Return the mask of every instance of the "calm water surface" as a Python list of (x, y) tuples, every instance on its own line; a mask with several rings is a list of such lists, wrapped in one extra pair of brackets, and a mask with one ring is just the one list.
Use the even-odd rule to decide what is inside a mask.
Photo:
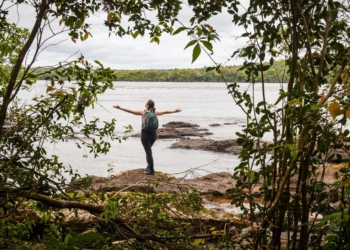
[[(224, 83), (179, 83), (163, 82), (159, 83), (147, 82), (114, 82), (114, 90), (109, 90), (99, 97), (98, 103), (94, 109), (88, 108), (85, 112), (87, 121), (94, 118), (109, 121), (115, 117), (117, 121), (116, 133), (123, 136), (124, 126), (131, 125), (134, 129), (134, 133), (140, 132), (141, 117), (130, 114), (113, 108), (112, 106), (117, 104), (126, 108), (140, 110), (144, 108), (144, 103), (149, 99), (155, 100), (157, 110), (165, 110), (181, 108), (181, 113), (159, 116), (160, 125), (173, 121), (181, 121), (199, 124), (201, 128), (206, 128), (214, 134), (206, 138), (220, 140), (236, 138), (235, 133), (241, 129), (245, 122), (244, 112), (234, 103), (232, 98), (229, 94)], [(121, 171), (146, 167), (145, 154), (139, 138), (131, 137), (126, 141), (120, 142), (111, 142), (111, 151), (106, 155), (102, 155), (96, 158), (89, 154), (87, 149), (77, 149), (74, 141), (62, 142), (46, 145), (48, 155), (58, 155), (63, 162), (70, 165), (82, 175), (109, 176), (108, 169), (112, 166), (114, 174)], [(187, 177), (214, 172), (228, 171), (233, 172), (234, 167), (239, 164), (238, 156), (197, 150), (169, 149), (170, 145), (177, 140), (169, 139), (167, 140), (157, 140), (153, 147), (153, 152), (155, 164), (155, 170), (182, 176), (188, 171), (193, 170)], [(29, 101), (33, 96), (45, 93), (45, 82), (41, 82), (29, 93), (21, 93), (21, 99)], [(277, 99), (279, 84), (266, 84), (267, 97), (272, 103)], [(257, 92), (256, 97), (257, 101), (262, 100), (260, 86), (256, 85)], [(248, 89), (249, 84), (240, 84), (242, 90)], [(209, 127), (214, 123), (220, 123), (220, 127)], [(224, 125), (224, 123), (235, 123), (230, 125)]]

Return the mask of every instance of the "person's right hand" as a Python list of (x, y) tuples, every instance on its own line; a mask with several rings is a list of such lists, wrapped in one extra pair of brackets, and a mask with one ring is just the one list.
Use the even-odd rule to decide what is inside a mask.
[(118, 105), (116, 105), (112, 107), (119, 109), (120, 109), (120, 106)]

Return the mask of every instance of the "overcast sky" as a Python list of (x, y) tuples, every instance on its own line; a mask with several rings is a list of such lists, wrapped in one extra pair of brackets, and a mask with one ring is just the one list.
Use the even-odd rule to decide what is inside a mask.
[[(103, 24), (107, 17), (106, 12), (102, 12), (91, 17), (88, 21), (91, 26), (91, 32), (93, 36), (82, 42), (73, 43), (67, 33), (63, 33), (51, 39), (48, 44), (60, 43), (54, 46), (50, 46), (43, 51), (36, 62), (34, 66), (49, 66), (57, 64), (59, 61), (63, 61), (73, 54), (78, 53), (71, 58), (77, 58), (82, 53), (88, 61), (98, 60), (106, 66), (115, 69), (162, 69), (185, 68), (200, 68), (206, 66), (213, 66), (212, 62), (206, 54), (202, 53), (195, 63), (191, 64), (193, 47), (185, 50), (183, 49), (190, 40), (184, 32), (180, 34), (173, 36), (166, 34), (162, 35), (160, 44), (150, 43), (150, 38), (147, 34), (143, 37), (138, 37), (134, 39), (128, 36), (121, 38), (112, 34), (109, 38), (109, 31)], [(244, 40), (240, 39), (236, 40), (235, 36), (240, 35), (244, 30), (240, 27), (234, 26), (232, 22), (232, 18), (228, 13), (223, 13), (216, 16), (207, 22), (217, 30), (221, 41), (215, 43), (213, 59), (219, 63), (226, 63), (226, 65), (236, 65), (243, 62), (236, 59), (231, 59), (228, 63), (227, 61), (236, 49), (244, 46)], [(31, 29), (35, 19), (35, 13), (31, 6), (25, 6), (18, 9), (19, 16), (16, 8), (10, 8), (10, 21), (17, 23), (19, 26)], [(179, 20), (187, 24), (191, 16), (191, 11), (187, 8), (181, 11)], [(52, 26), (55, 31), (62, 29), (62, 26), (58, 26), (58, 22), (56, 19)], [(126, 24), (128, 17), (124, 16), (123, 20)]]

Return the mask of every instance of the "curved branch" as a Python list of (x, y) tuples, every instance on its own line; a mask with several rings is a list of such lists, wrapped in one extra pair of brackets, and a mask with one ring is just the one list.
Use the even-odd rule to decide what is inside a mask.
[(105, 210), (104, 206), (100, 205), (94, 205), (76, 201), (58, 200), (45, 195), (32, 193), (28, 191), (23, 191), (20, 195), (29, 199), (38, 201), (55, 208), (67, 208), (82, 209), (92, 213), (97, 213), (99, 214), (104, 212)]

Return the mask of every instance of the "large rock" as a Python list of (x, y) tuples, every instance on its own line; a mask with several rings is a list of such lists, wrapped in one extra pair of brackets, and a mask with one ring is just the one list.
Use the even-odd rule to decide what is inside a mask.
[(206, 139), (202, 138), (200, 139), (196, 139), (184, 138), (172, 144), (170, 148), (192, 149), (197, 149), (210, 151), (228, 153), (235, 154), (239, 154), (242, 149), (243, 148), (239, 145), (238, 145), (235, 139), (226, 140), (218, 141), (210, 139)]
[(108, 178), (104, 177), (90, 176), (87, 178), (83, 178), (75, 180), (68, 185), (65, 192), (93, 191), (114, 192), (124, 190), (122, 191), (144, 192), (169, 193), (179, 191), (179, 188), (181, 188), (181, 183), (174, 177), (170, 175), (159, 172), (156, 172), (155, 176), (151, 176), (143, 174), (144, 169), (135, 169), (137, 170), (124, 171), (114, 176)]
[(180, 138), (187, 136), (197, 137), (201, 137), (211, 135), (214, 133), (208, 132), (208, 129), (200, 129), (196, 128), (186, 129), (164, 128), (165, 129), (160, 129), (157, 131), (158, 137), (159, 139), (163, 139)]
[(190, 123), (182, 122), (177, 122), (173, 121), (163, 125), (161, 126), (168, 128), (188, 128), (199, 127), (199, 125)]
[(194, 188), (201, 193), (205, 195), (226, 196), (230, 194), (235, 181), (231, 178), (232, 174), (224, 172), (220, 173), (213, 173), (205, 176), (192, 179), (176, 178), (170, 175), (158, 172), (153, 176), (148, 176), (143, 174), (144, 169), (137, 169), (135, 170), (125, 171), (118, 174), (118, 175), (107, 178), (105, 177), (89, 176), (89, 181), (87, 178), (83, 178), (75, 180), (68, 185), (65, 192), (102, 191), (107, 192), (125, 191), (142, 192), (169, 193), (182, 192), (189, 188)]
[[(211, 135), (214, 133), (208, 132), (208, 129), (202, 128), (197, 128), (200, 126), (196, 124), (187, 123), (183, 122), (170, 122), (168, 123), (163, 125), (164, 128), (159, 128), (157, 131), (158, 139), (171, 139), (182, 138), (186, 136), (195, 137), (201, 137)], [(135, 134), (131, 136), (133, 137), (140, 137), (140, 133)]]
[(235, 186), (236, 182), (232, 177), (232, 174), (227, 172), (220, 172), (218, 173), (213, 173), (200, 177), (195, 178), (193, 179), (189, 179), (183, 180), (183, 183), (187, 184), (187, 185), (192, 187), (199, 191), (201, 194), (205, 195), (222, 196), (226, 196), (232, 193), (232, 188)]

